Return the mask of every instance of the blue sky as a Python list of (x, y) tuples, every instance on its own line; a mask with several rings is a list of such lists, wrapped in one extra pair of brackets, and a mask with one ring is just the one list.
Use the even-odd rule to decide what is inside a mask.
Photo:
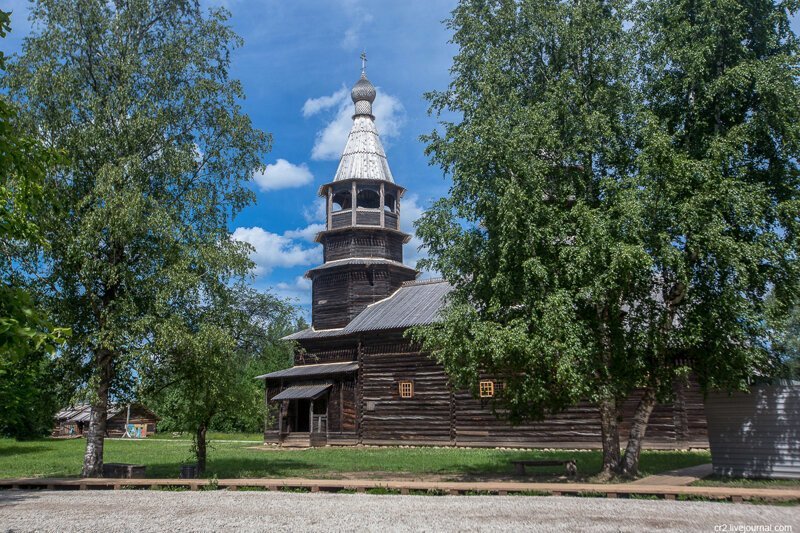
[[(448, 43), (449, 34), (442, 22), (455, 6), (456, 0), (331, 0), (326, 2), (305, 0), (203, 0), (207, 6), (223, 6), (231, 12), (231, 25), (244, 40), (244, 46), (233, 53), (232, 76), (242, 81), (247, 98), (242, 104), (255, 126), (273, 134), (273, 149), (266, 157), (267, 171), (255, 178), (256, 204), (246, 209), (230, 225), (234, 235), (255, 245), (255, 286), (294, 299), (303, 306), (309, 319), (310, 283), (302, 277), (307, 269), (322, 262), (321, 246), (312, 241), (321, 222), (317, 187), (333, 179), (351, 122), (352, 106), (348, 92), (360, 75), (360, 52), (365, 49), (368, 57), (367, 72), (378, 92), (374, 110), (395, 181), (408, 189), (402, 208), (403, 229), (413, 233), (413, 223), (428, 203), (447, 192), (448, 184), (440, 169), (429, 166), (419, 136), (434, 129), (437, 120), (428, 116), (423, 92), (447, 87), (454, 47)], [(9, 53), (19, 52), (22, 39), (29, 30), (26, 0), (13, 0), (3, 8), (13, 10), (12, 31), (4, 45)], [(413, 266), (418, 257), (416, 240), (405, 246), (406, 261)]]

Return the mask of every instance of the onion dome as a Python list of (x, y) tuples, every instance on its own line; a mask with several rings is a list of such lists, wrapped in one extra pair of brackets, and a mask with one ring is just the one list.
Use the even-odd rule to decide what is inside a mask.
[(361, 53), (362, 67), (361, 76), (352, 89), (351, 94), (352, 101), (355, 105), (355, 115), (372, 115), (372, 104), (376, 97), (376, 92), (375, 88), (366, 76), (366, 53)]
[(360, 78), (354, 86), (351, 92), (351, 98), (354, 103), (358, 103), (360, 101), (365, 101), (370, 103), (374, 102), (376, 95), (376, 90), (363, 72)]

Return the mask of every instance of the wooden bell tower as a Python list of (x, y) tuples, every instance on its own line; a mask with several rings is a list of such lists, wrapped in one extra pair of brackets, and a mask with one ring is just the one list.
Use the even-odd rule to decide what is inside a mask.
[(364, 63), (362, 63), (362, 74), (350, 93), (355, 106), (352, 127), (334, 180), (320, 187), (319, 195), (326, 199), (327, 228), (315, 237), (324, 246), (324, 264), (310, 270), (305, 275), (312, 280), (312, 325), (315, 330), (342, 328), (370, 304), (389, 296), (405, 282), (416, 278), (417, 271), (403, 264), (403, 246), (411, 237), (400, 230), (400, 201), (405, 189), (395, 184), (372, 114), (372, 104), (376, 96), (375, 88), (366, 77)]

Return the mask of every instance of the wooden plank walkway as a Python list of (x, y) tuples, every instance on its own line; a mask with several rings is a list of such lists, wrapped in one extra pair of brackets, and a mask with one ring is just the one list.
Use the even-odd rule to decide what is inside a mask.
[(698, 465), (686, 468), (663, 472), (658, 474), (651, 475), (632, 482), (632, 484), (639, 485), (652, 485), (685, 486), (712, 474), (712, 464), (708, 464)]
[(741, 488), (733, 487), (700, 487), (630, 484), (490, 482), (437, 482), (370, 480), (348, 480), (285, 478), (221, 479), (214, 481), (206, 479), (129, 479), (107, 478), (21, 478), (17, 479), (0, 479), (0, 488), (11, 489), (42, 489), (55, 490), (124, 489), (174, 487), (182, 487), (194, 490), (216, 485), (219, 489), (236, 490), (243, 488), (261, 488), (269, 490), (305, 489), (312, 492), (344, 490), (362, 492), (372, 489), (385, 489), (405, 494), (415, 491), (427, 492), (434, 491), (449, 494), (489, 494), (576, 495), (615, 498), (620, 497), (653, 496), (669, 500), (680, 498), (700, 498), (726, 500), (737, 502), (751, 500), (782, 501), (800, 500), (800, 489)]

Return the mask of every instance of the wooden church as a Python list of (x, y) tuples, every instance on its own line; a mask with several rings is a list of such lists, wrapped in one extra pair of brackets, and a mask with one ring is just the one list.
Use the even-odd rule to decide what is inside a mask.
[[(315, 237), (324, 249), (324, 263), (305, 273), (312, 282), (312, 327), (284, 338), (297, 344), (293, 368), (262, 375), (270, 417), (264, 436), (266, 443), (301, 446), (375, 444), (380, 445), (416, 444), (420, 445), (552, 447), (600, 447), (599, 416), (595, 405), (581, 405), (537, 423), (513, 426), (492, 413), (489, 403), (502, 384), (489, 379), (478, 383), (479, 398), (466, 391), (452, 389), (441, 366), (402, 335), (407, 328), (435, 322), (451, 287), (440, 280), (415, 281), (419, 272), (403, 264), (403, 246), (411, 237), (400, 230), (401, 199), (405, 190), (395, 182), (375, 125), (372, 107), (377, 92), (363, 71), (351, 94), (355, 107), (351, 130), (333, 181), (321, 186), (318, 194), (326, 199), (327, 227)], [(673, 405), (659, 405), (652, 414), (646, 446), (661, 448), (708, 447), (702, 397), (697, 387), (677, 389)], [(636, 403), (632, 399), (626, 409), (632, 412)]]

